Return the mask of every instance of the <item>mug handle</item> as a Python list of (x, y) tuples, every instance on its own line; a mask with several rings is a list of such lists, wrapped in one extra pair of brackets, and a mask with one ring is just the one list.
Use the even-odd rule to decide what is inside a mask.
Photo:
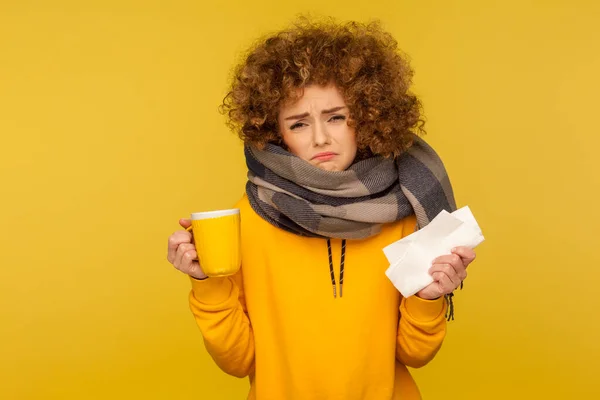
[[(189, 227), (185, 229), (186, 231), (191, 232), (192, 232), (192, 230), (193, 226), (191, 224)], [(197, 258), (196, 258), (192, 261), (198, 261), (199, 263), (199, 259)], [(192, 239), (193, 241), (193, 238)]]

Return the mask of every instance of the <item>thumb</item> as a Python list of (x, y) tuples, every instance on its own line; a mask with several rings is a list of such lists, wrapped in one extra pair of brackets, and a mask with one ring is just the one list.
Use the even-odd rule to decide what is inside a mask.
[(179, 221), (180, 226), (184, 228), (189, 228), (187, 227), (191, 226), (191, 221), (190, 219), (182, 218)]

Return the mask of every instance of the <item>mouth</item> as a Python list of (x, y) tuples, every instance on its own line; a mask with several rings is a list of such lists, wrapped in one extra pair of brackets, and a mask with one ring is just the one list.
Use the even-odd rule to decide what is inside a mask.
[(319, 153), (312, 158), (312, 160), (325, 161), (327, 161), (333, 158), (339, 154), (332, 152), (321, 152), (323, 153)]

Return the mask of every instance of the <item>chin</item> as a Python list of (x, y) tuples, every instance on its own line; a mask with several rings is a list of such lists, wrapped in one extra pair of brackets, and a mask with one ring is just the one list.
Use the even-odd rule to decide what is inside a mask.
[(323, 170), (328, 171), (341, 171), (341, 170), (337, 165), (327, 164), (319, 164), (321, 165), (317, 165), (317, 167)]

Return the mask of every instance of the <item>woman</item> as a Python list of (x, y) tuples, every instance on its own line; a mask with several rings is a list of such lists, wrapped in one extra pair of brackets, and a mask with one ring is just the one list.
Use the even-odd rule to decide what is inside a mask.
[[(237, 70), (222, 109), (244, 142), (249, 175), (245, 194), (238, 204), (242, 221), (242, 268), (234, 277), (207, 278), (197, 261), (191, 234), (182, 229), (169, 237), (168, 260), (178, 269), (191, 277), (190, 305), (205, 342), (206, 348), (220, 368), (234, 376), (251, 378), (250, 399), (419, 399), (419, 392), (406, 367), (422, 367), (434, 357), (445, 337), (447, 303), (445, 299), (466, 279), (466, 266), (476, 258), (472, 250), (460, 247), (436, 259), (430, 269), (434, 282), (410, 298), (403, 298), (383, 273), (388, 266), (382, 248), (427, 224), (441, 209), (455, 210), (452, 190), (440, 159), (412, 130), (422, 131), (419, 100), (409, 92), (412, 70), (398, 52), (395, 40), (376, 25), (302, 22), (255, 45)], [(183, 219), (179, 223), (185, 229), (191, 221)]]

